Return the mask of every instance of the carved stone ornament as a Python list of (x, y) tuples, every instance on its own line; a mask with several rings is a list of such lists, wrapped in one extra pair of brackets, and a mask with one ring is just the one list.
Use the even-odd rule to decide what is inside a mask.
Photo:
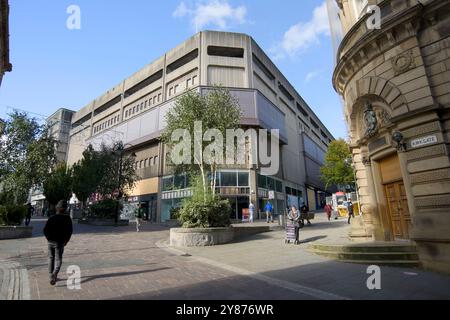
[(391, 125), (391, 117), (389, 113), (386, 110), (382, 109), (376, 112), (377, 117), (379, 121), (379, 127), (382, 127)]
[(393, 57), (391, 60), (393, 69), (396, 76), (405, 72), (415, 67), (414, 59), (413, 56), (412, 51), (410, 51), (398, 55), (398, 56)]
[(365, 103), (365, 104), (363, 116), (364, 124), (364, 137), (368, 138), (373, 136), (377, 133), (378, 129), (378, 122), (376, 113), (373, 109), (372, 105), (368, 102)]

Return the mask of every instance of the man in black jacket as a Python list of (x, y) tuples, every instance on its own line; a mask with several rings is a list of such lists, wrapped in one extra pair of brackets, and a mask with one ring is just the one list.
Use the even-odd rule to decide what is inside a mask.
[[(72, 235), (72, 221), (70, 217), (65, 214), (67, 207), (67, 202), (63, 200), (60, 200), (56, 207), (57, 214), (49, 218), (44, 228), (44, 234), (48, 242), (48, 251), (49, 263), (48, 267), (50, 278), (50, 284), (55, 285), (57, 280), (57, 276), (61, 268), (64, 249)], [(54, 264), (56, 259), (56, 265)]]

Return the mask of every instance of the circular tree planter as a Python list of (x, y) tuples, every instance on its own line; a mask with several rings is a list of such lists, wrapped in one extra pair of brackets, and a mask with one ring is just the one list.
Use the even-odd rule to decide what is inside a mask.
[(29, 226), (0, 226), (0, 240), (11, 239), (15, 239), (28, 238), (32, 237), (32, 231), (33, 227)]
[(83, 224), (95, 226), (128, 226), (129, 224), (129, 220), (118, 220), (117, 224), (116, 224), (114, 219), (108, 219), (92, 218), (88, 218), (86, 219), (81, 219), (77, 222), (80, 224)]
[(234, 239), (234, 231), (232, 226), (227, 228), (174, 228), (170, 229), (170, 246), (179, 247), (209, 246), (224, 244), (230, 242)]

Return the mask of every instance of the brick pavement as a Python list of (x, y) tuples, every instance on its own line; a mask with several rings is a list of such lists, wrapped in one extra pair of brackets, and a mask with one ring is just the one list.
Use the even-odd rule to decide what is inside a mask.
[[(141, 233), (136, 233), (133, 225), (126, 227), (95, 227), (75, 224), (75, 233), (65, 252), (63, 269), (60, 275), (61, 279), (54, 288), (48, 284), (46, 241), (42, 235), (43, 221), (33, 220), (34, 238), (0, 241), (0, 263), (17, 263), (18, 269), (26, 269), (27, 285), (22, 284), (23, 291), (29, 290), (29, 298), (54, 300), (65, 299), (205, 299), (221, 300), (228, 299), (340, 299), (344, 298), (359, 299), (417, 299), (450, 298), (450, 277), (420, 270), (388, 267), (382, 267), (382, 291), (369, 291), (366, 286), (366, 266), (341, 263), (311, 254), (306, 249), (308, 243), (314, 241), (344, 241), (347, 227), (344, 220), (328, 222), (318, 217), (313, 226), (302, 229), (301, 236), (304, 243), (298, 246), (284, 244), (284, 231), (274, 231), (258, 235), (230, 244), (215, 247), (180, 249), (166, 247), (169, 231), (167, 226), (144, 224)], [(69, 290), (66, 285), (67, 275), (64, 270), (70, 265), (78, 265), (81, 269), (81, 290)], [(27, 295), (15, 298), (28, 298)], [(4, 277), (5, 271), (0, 271)]]
[[(200, 263), (189, 257), (183, 257), (158, 248), (154, 243), (167, 239), (169, 232), (167, 227), (147, 224), (143, 226), (142, 232), (136, 233), (133, 225), (126, 227), (95, 227), (75, 224), (75, 233), (65, 251), (63, 266), (58, 283), (53, 287), (48, 283), (46, 242), (41, 231), (45, 221), (33, 221), (34, 237), (29, 239), (0, 241), (0, 260), (17, 263), (28, 270), (28, 282), (31, 299), (59, 300), (70, 299), (185, 299), (193, 300), (200, 299), (311, 299), (310, 296), (279, 287), (206, 264)], [(68, 276), (64, 272), (69, 265), (78, 265), (81, 270), (81, 290), (69, 290), (66, 285)]]

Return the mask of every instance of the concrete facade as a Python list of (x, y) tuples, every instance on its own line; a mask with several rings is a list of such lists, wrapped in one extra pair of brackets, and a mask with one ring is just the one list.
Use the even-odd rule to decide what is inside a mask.
[(277, 175), (269, 177), (259, 175), (259, 168), (246, 165), (224, 168), (221, 173), (220, 193), (231, 200), (234, 207), (234, 218), (239, 219), (250, 198), (257, 208), (262, 208), (272, 189), (276, 197), (272, 201), (278, 214), (284, 211), (288, 200), (298, 205), (305, 200), (313, 210), (319, 207), (324, 195), (324, 188), (318, 177), (319, 171), (327, 146), (334, 138), (301, 97), (252, 38), (244, 34), (206, 31), (197, 34), (112, 88), (73, 115), (67, 163), (71, 165), (81, 159), (83, 150), (90, 144), (97, 148), (102, 142), (108, 144), (121, 139), (136, 155), (136, 169), (141, 179), (129, 199), (129, 203), (144, 202), (154, 221), (166, 221), (170, 219), (169, 209), (179, 205), (181, 199), (189, 195), (187, 177), (174, 177), (165, 162), (166, 151), (159, 138), (165, 126), (164, 116), (173, 105), (177, 96), (190, 89), (205, 92), (214, 85), (226, 86), (238, 100), (243, 112), (241, 125), (246, 128), (280, 129), (281, 149), (281, 166)]
[[(450, 161), (449, 157), (450, 115), (450, 2), (446, 0), (429, 1), (403, 0), (381, 1), (337, 0), (338, 12), (341, 23), (343, 38), (338, 49), (336, 66), (333, 78), (334, 88), (345, 100), (345, 116), (349, 125), (350, 139), (363, 214), (355, 220), (351, 234), (382, 241), (387, 240), (410, 239), (416, 243), (422, 265), (426, 268), (450, 272)], [(381, 29), (369, 29), (373, 13), (365, 13), (369, 5), (377, 5), (381, 14)]]

